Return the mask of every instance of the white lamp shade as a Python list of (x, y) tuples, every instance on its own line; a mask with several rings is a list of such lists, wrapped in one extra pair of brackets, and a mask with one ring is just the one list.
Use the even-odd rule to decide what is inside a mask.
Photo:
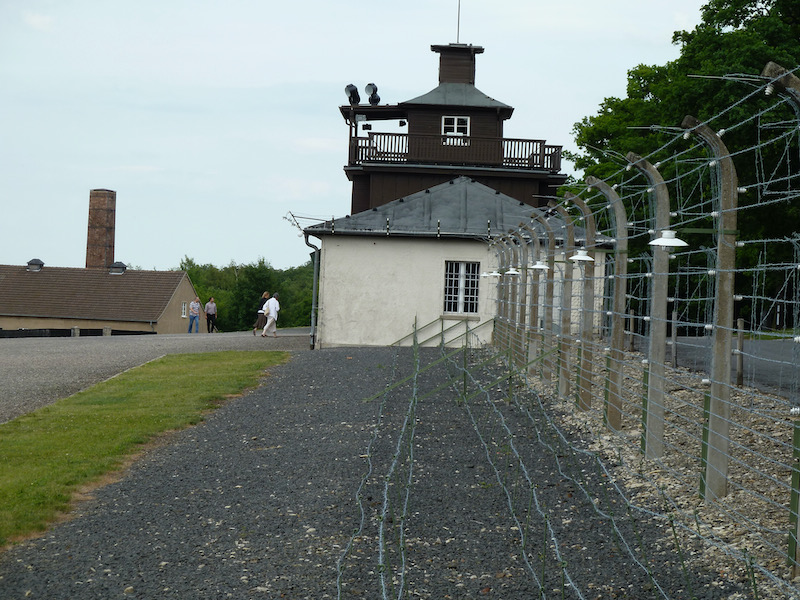
[(649, 245), (666, 247), (671, 248), (688, 246), (688, 243), (678, 238), (675, 231), (671, 230), (663, 230), (660, 237), (648, 243)]
[(541, 260), (537, 260), (535, 264), (528, 268), (532, 269), (541, 270), (545, 270), (543, 271), (549, 270), (549, 266), (546, 264)]
[(570, 257), (570, 261), (581, 262), (594, 262), (594, 259), (588, 255), (588, 250), (582, 249), (577, 251), (577, 254)]

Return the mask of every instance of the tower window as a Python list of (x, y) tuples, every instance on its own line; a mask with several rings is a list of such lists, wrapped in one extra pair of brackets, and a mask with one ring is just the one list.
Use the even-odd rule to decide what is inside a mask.
[(468, 138), (470, 134), (470, 117), (466, 116), (442, 116), (442, 141), (443, 145), (469, 145)]

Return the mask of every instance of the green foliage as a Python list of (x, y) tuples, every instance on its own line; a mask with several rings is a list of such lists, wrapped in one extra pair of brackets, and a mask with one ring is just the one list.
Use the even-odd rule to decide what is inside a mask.
[(237, 265), (233, 263), (221, 268), (209, 264), (199, 265), (191, 258), (186, 257), (181, 261), (180, 269), (186, 271), (203, 303), (213, 296), (218, 306), (218, 328), (222, 331), (238, 331), (251, 329), (255, 320), (258, 302), (265, 290), (271, 293), (279, 292), (281, 308), (279, 316), (279, 327), (309, 326), (310, 322), (313, 286), (313, 266), (310, 261), (302, 266), (283, 270), (275, 269), (261, 257), (256, 263)]
[(120, 467), (126, 457), (136, 452), (138, 447), (163, 432), (183, 428), (201, 421), (205, 412), (226, 398), (256, 384), (266, 368), (287, 361), (288, 354), (280, 352), (217, 352), (219, 353), (171, 355), (144, 365), (56, 403), (0, 425), (0, 492), (0, 545), (42, 529), (68, 507), (73, 493), (79, 488)]
[[(651, 126), (678, 128), (687, 114), (704, 121), (715, 118), (714, 127), (718, 129), (746, 121), (776, 101), (761, 95), (742, 100), (753, 89), (736, 79), (723, 76), (736, 74), (759, 75), (770, 60), (790, 69), (800, 64), (800, 4), (795, 0), (711, 0), (702, 8), (702, 22), (691, 31), (676, 31), (672, 40), (682, 48), (679, 58), (662, 66), (641, 64), (628, 70), (627, 98), (605, 98), (596, 115), (586, 117), (574, 125), (573, 132), (580, 151), (567, 157), (588, 175), (614, 183), (620, 180), (627, 153), (631, 151), (641, 156), (658, 156), (650, 161), (662, 160), (657, 152), (677, 135), (676, 130), (655, 129)], [(790, 203), (774, 204), (768, 219), (759, 211), (741, 211), (738, 217), (739, 239), (789, 238), (796, 229), (798, 209)], [(734, 128), (725, 134), (724, 142), (732, 153), (740, 185), (748, 186), (759, 182), (759, 166), (750, 154), (736, 151), (756, 145), (759, 133), (755, 125)], [(780, 262), (790, 258), (785, 256), (760, 256), (755, 246), (738, 251), (737, 264), (744, 269), (760, 260)], [(778, 148), (764, 148), (758, 158), (765, 164), (776, 164)], [(670, 180), (676, 171), (667, 163), (659, 168), (666, 181)], [(739, 277), (736, 288), (747, 295), (750, 283)], [(632, 222), (643, 217), (627, 206)], [(767, 290), (781, 285), (781, 281), (767, 281)], [(796, 115), (787, 111), (786, 120), (797, 119)], [(634, 243), (631, 254), (635, 256), (639, 249)], [(695, 226), (711, 227), (710, 222)], [(751, 201), (742, 196), (740, 203)], [(696, 156), (703, 156), (698, 148)]]
[[(678, 126), (687, 114), (703, 120), (713, 117), (737, 103), (747, 91), (740, 82), (718, 78), (733, 73), (759, 74), (769, 60), (790, 68), (800, 63), (800, 5), (788, 0), (712, 0), (702, 8), (703, 21), (694, 30), (675, 32), (673, 42), (681, 46), (680, 58), (663, 66), (639, 65), (628, 71), (627, 98), (621, 99), (612, 97), (604, 99), (597, 114), (580, 120), (573, 128), (576, 143), (583, 152), (569, 156), (578, 168), (603, 180), (618, 170), (623, 162), (620, 158), (632, 151), (645, 157), (659, 148), (667, 141), (665, 134), (659, 134), (650, 129), (651, 125)], [(733, 108), (727, 118), (736, 123), (759, 108), (754, 102)], [(737, 141), (734, 136), (730, 139), (729, 147)]]

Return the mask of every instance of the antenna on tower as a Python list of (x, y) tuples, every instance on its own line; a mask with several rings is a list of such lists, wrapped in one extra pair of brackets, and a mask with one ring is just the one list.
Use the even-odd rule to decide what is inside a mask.
[(460, 43), (460, 22), (461, 4), (461, 0), (458, 0), (458, 4), (457, 23), (457, 36), (456, 43)]

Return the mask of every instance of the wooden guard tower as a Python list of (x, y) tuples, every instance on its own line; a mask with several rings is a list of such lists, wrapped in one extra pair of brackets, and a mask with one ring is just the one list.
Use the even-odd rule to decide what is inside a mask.
[[(349, 126), (349, 154), (345, 172), (352, 185), (351, 213), (355, 214), (440, 184), (459, 176), (465, 176), (529, 205), (538, 206), (546, 204), (544, 197), (554, 195), (556, 188), (565, 182), (567, 176), (561, 173), (561, 146), (553, 146), (540, 139), (512, 139), (503, 137), (503, 124), (513, 113), (513, 108), (486, 95), (475, 87), (475, 58), (485, 50), (481, 47), (463, 44), (431, 45), (432, 50), (440, 55), (439, 85), (425, 95), (394, 105), (380, 105), (376, 92), (363, 105), (354, 85), (348, 86), (351, 104), (341, 106), (340, 111)], [(375, 121), (394, 121), (399, 128), (407, 128), (407, 133), (372, 132)]]

